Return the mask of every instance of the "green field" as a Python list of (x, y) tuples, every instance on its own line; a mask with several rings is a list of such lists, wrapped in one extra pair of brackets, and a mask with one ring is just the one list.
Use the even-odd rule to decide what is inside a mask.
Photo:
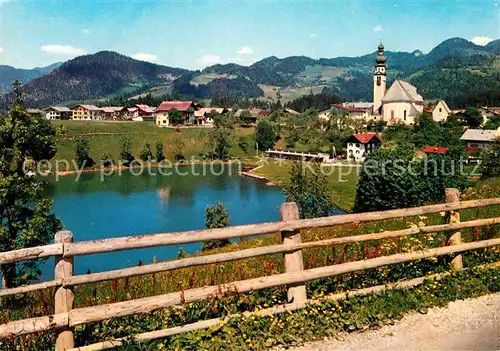
[[(359, 167), (353, 166), (324, 166), (324, 171), (327, 176), (332, 200), (337, 207), (347, 212), (351, 211), (354, 206), (355, 195), (358, 178)], [(259, 168), (251, 172), (254, 174), (265, 177), (273, 184), (279, 185), (288, 180), (292, 162), (288, 162), (283, 160), (273, 159), (265, 159), (264, 164)]]
[[(112, 122), (80, 121), (53, 121), (54, 125), (61, 131), (61, 127), (65, 131), (58, 134), (57, 141), (58, 149), (55, 160), (73, 160), (75, 156), (75, 139), (82, 137), (87, 138), (90, 144), (90, 155), (95, 161), (99, 161), (105, 152), (116, 160), (120, 158), (120, 139), (124, 136), (129, 137), (132, 143), (132, 154), (138, 158), (141, 150), (146, 143), (150, 144), (154, 155), (156, 142), (163, 142), (165, 155), (170, 160), (174, 160), (175, 149), (181, 149), (185, 158), (188, 159), (201, 153), (209, 151), (211, 147), (209, 143), (210, 139), (211, 128), (182, 128), (177, 130), (172, 128), (158, 128), (153, 123), (145, 122)], [(233, 131), (230, 156), (242, 158), (254, 153), (251, 140), (254, 128), (238, 128)], [(237, 144), (240, 137), (246, 138), (249, 146), (246, 154)], [(73, 169), (60, 169), (64, 171)]]

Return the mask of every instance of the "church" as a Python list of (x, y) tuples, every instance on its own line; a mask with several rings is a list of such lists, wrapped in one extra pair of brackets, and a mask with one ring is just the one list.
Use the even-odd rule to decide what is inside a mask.
[(372, 114), (374, 119), (388, 122), (388, 124), (400, 123), (409, 124), (414, 124), (417, 116), (423, 112), (425, 106), (422, 96), (418, 94), (416, 87), (405, 81), (401, 80), (396, 80), (387, 91), (386, 89), (387, 73), (387, 59), (384, 53), (384, 47), (382, 43), (378, 46), (378, 53), (376, 57), (376, 62), (374, 74), (374, 85)]

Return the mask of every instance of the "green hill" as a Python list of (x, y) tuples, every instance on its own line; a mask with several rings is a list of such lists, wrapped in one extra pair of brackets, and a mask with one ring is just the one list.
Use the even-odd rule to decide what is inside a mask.
[[(78, 57), (63, 64), (49, 74), (40, 77), (23, 75), (19, 72), (8, 75), (4, 74), (3, 80), (10, 82), (16, 78), (27, 83), (24, 87), (26, 105), (39, 107), (54, 104), (124, 96), (129, 97), (150, 92), (155, 96), (169, 93), (180, 98), (209, 99), (215, 97), (228, 97), (227, 101), (239, 98), (259, 98), (271, 101), (279, 99), (284, 103), (310, 92), (330, 92), (349, 100), (370, 100), (372, 96), (372, 74), (376, 52), (356, 57), (345, 57), (313, 59), (305, 56), (294, 56), (283, 58), (267, 57), (249, 66), (234, 64), (217, 64), (198, 71), (192, 71), (164, 66), (136, 60), (113, 52), (104, 51), (95, 54)], [(426, 99), (444, 98), (453, 107), (460, 107), (469, 104), (500, 104), (500, 40), (494, 41), (485, 46), (480, 46), (461, 38), (452, 38), (442, 42), (426, 54), (418, 50), (407, 52), (386, 51), (389, 84), (396, 79), (405, 79), (414, 84)], [(0, 65), (0, 77), (3, 70)]]

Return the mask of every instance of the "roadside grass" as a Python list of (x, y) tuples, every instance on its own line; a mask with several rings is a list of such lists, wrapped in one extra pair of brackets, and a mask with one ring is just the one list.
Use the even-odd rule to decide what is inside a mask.
[[(75, 308), (123, 301), (206, 286), (283, 273), (283, 254), (273, 254), (242, 260), (182, 269), (137, 277), (121, 279), (75, 287)], [(130, 317), (97, 323), (77, 328), (78, 342), (87, 343), (152, 330), (258, 309), (286, 302), (286, 287), (279, 287), (231, 297), (215, 297), (210, 300), (155, 312), (147, 315)], [(431, 233), (399, 238), (303, 250), (304, 269), (307, 269), (399, 253), (420, 251), (427, 248), (445, 246), (449, 233)], [(447, 271), (451, 257), (444, 256), (437, 259), (429, 259), (393, 265), (312, 281), (307, 284), (309, 298), (398, 281)], [(440, 214), (414, 217), (302, 230), (302, 242), (408, 228), (414, 226), (442, 224), (445, 218)], [(3, 309), (0, 313), (0, 323), (23, 318), (52, 314), (54, 288), (39, 292), (29, 293), (19, 298), (22, 303), (18, 309)], [(468, 286), (461, 280), (448, 281), (438, 287), (449, 293), (438, 294), (440, 304), (453, 299), (488, 293), (497, 289), (498, 280), (492, 281), (491, 274), (484, 280), (464, 272)], [(276, 244), (280, 242), (280, 234), (271, 234), (237, 241), (221, 249), (195, 254), (202, 255), (226, 252)], [(180, 345), (188, 349), (206, 344), (191, 343), (197, 338), (207, 336), (211, 342), (221, 336), (219, 327), (211, 330), (185, 334), (162, 341), (169, 348)], [(470, 267), (500, 260), (500, 247), (471, 251), (463, 254), (464, 267)], [(489, 197), (500, 197), (500, 178), (479, 183), (462, 195), (463, 200)], [(500, 237), (500, 224), (462, 230), (462, 241), (467, 242)], [(260, 336), (263, 329), (253, 329), (253, 320), (248, 325), (238, 319), (237, 327), (222, 337), (221, 342), (229, 342), (240, 324), (256, 349), (264, 349)], [(428, 308), (434, 304), (420, 299), (422, 292), (432, 297), (437, 291), (434, 283), (425, 288), (410, 289), (407, 296), (413, 302), (410, 309)], [(14, 339), (22, 349), (34, 349), (40, 345), (52, 345), (54, 335), (49, 333), (43, 336), (30, 336)], [(474, 219), (500, 216), (500, 206), (490, 207), (460, 211), (462, 221)], [(267, 338), (277, 339), (269, 345), (288, 345), (294, 342), (292, 337), (283, 335), (277, 330), (268, 328), (271, 332)], [(335, 330), (354, 330), (381, 320), (377, 317), (367, 317), (368, 323), (362, 322), (350, 327), (353, 322), (339, 324)], [(309, 328), (321, 328), (323, 319), (313, 318), (308, 322)], [(376, 306), (381, 302), (375, 295), (358, 301), (372, 301)], [(401, 302), (398, 292), (386, 293)], [(343, 321), (339, 312), (332, 320)], [(291, 315), (304, 317), (305, 312), (298, 312)], [(305, 333), (307, 341), (316, 333)], [(297, 338), (297, 330), (291, 329)], [(235, 346), (242, 341), (237, 338)], [(396, 313), (391, 319), (398, 318)], [(355, 315), (353, 321), (360, 316)]]

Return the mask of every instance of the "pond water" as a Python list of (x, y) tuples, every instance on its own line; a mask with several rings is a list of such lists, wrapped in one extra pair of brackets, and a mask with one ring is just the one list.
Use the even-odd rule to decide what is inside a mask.
[[(220, 201), (226, 205), (230, 214), (231, 225), (235, 225), (266, 222), (279, 220), (279, 206), (285, 200), (280, 188), (266, 186), (263, 182), (238, 175), (236, 166), (230, 169), (226, 165), (223, 174), (217, 175), (222, 169), (215, 168), (212, 175), (209, 168), (204, 175), (202, 167), (186, 165), (179, 168), (182, 174), (173, 174), (168, 176), (144, 174), (136, 176), (129, 171), (105, 177), (102, 182), (99, 172), (84, 173), (77, 182), (76, 175), (60, 177), (57, 182), (53, 179), (46, 179), (46, 196), (54, 199), (53, 211), (63, 223), (65, 228), (73, 232), (75, 241), (79, 241), (133, 235), (184, 231), (205, 228), (204, 212), (207, 206)], [(137, 265), (140, 260), (146, 264), (152, 262), (155, 256), (160, 261), (176, 256), (180, 246), (160, 247), (75, 257), (75, 274), (82, 274), (88, 271), (97, 272)], [(49, 260), (42, 268), (42, 280), (51, 279), (53, 275), (53, 260)], [(187, 252), (193, 252), (202, 248), (200, 243), (181, 245)]]

